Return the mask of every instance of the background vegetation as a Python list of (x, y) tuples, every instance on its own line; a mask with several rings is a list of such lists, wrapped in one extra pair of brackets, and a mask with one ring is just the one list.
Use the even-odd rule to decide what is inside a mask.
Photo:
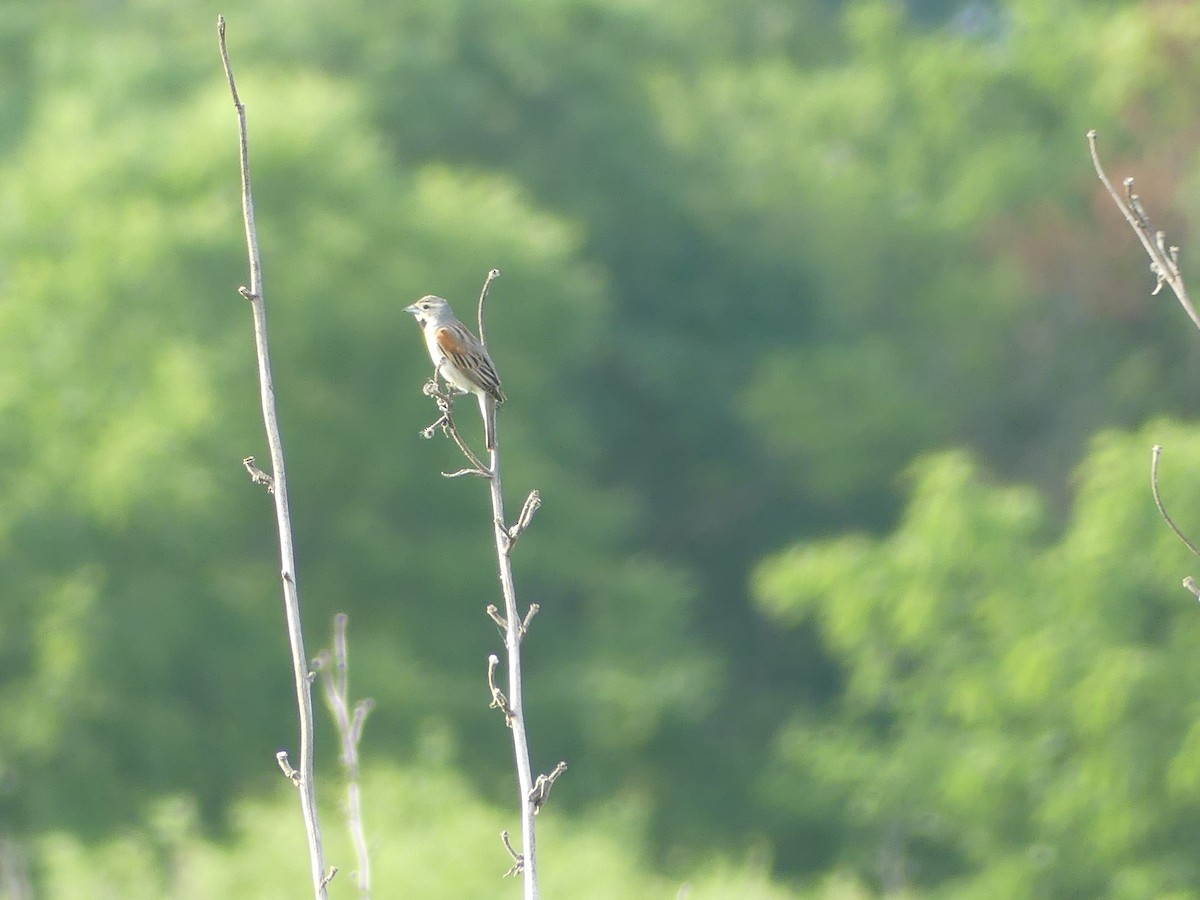
[[(441, 480), (452, 447), (416, 439), (433, 410), (419, 390), (429, 364), (404, 304), (432, 291), (468, 310), (488, 268), (503, 269), (490, 300), (489, 339), (510, 399), (500, 416), (511, 505), (536, 486), (547, 503), (517, 554), (522, 597), (543, 607), (525, 651), (535, 768), (571, 762), (541, 823), (545, 896), (663, 898), (689, 882), (693, 897), (1200, 897), (1200, 612), (1177, 584), (1193, 563), (1156, 517), (1146, 484), (1150, 444), (1165, 445), (1163, 489), (1184, 524), (1196, 522), (1198, 336), (1172, 302), (1147, 296), (1153, 278), (1090, 170), (1083, 133), (1096, 127), (1115, 177), (1133, 173), (1157, 223), (1188, 251), (1200, 202), (1200, 6), (1166, 0), (911, 0), (418, 0), (345, 4), (268, 0), (238, 8), (158, 1), (0, 2), (0, 831), (44, 897), (296, 897), (306, 892), (300, 817), (272, 756), (296, 735), (269, 502), (239, 468), (243, 455), (264, 456), (244, 283), (234, 119), (216, 51), (215, 14), (225, 12), (250, 132), (278, 399), (287, 450), (308, 645), (321, 647), (335, 611), (349, 613), (353, 692), (377, 699), (363, 749), (379, 896), (505, 896), (499, 829), (514, 823), (508, 737), (487, 702), (483, 660), (501, 643), (482, 608), (496, 598), (485, 493), (478, 482)], [(317, 740), (328, 833), (337, 841), (335, 747), (325, 722)]]

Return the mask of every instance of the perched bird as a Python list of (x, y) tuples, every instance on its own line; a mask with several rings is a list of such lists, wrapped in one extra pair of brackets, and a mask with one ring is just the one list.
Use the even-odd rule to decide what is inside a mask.
[(495, 449), (495, 406), (506, 401), (495, 366), (483, 345), (460, 320), (456, 318), (447, 301), (440, 297), (429, 295), (406, 307), (405, 311), (412, 314), (422, 329), (428, 350), (436, 370), (446, 382), (464, 393), (474, 393), (478, 399), (484, 424), (486, 446), (489, 451)]

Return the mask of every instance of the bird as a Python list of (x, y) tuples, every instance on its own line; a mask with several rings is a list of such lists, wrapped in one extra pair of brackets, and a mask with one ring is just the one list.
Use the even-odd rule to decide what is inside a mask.
[(462, 392), (476, 394), (484, 424), (486, 448), (490, 451), (495, 449), (495, 407), (506, 400), (495, 365), (483, 344), (454, 314), (448, 302), (443, 298), (428, 294), (403, 310), (412, 314), (422, 329), (426, 344), (436, 372), (450, 385)]

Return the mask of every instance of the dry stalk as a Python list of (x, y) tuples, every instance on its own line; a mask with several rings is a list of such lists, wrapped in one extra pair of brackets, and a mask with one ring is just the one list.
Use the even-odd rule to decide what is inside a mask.
[[(308, 840), (312, 881), (316, 898), (323, 900), (327, 897), (327, 885), (336, 870), (326, 873), (315, 795), (313, 760), (313, 715), (308, 660), (304, 649), (282, 443), (278, 425), (268, 349), (266, 315), (250, 178), (245, 108), (238, 94), (227, 50), (224, 17), (219, 15), (217, 26), (221, 58), (238, 119), (242, 205), (249, 260), (250, 286), (240, 288), (241, 295), (249, 301), (252, 311), (262, 410), (271, 462), (270, 483), (275, 504), (281, 561), (281, 577), (286, 621), (291, 651), (300, 730), (300, 763), (298, 769), (292, 769), (285, 750), (276, 757), (285, 773), (297, 787)], [(260, 480), (252, 470), (251, 477)]]

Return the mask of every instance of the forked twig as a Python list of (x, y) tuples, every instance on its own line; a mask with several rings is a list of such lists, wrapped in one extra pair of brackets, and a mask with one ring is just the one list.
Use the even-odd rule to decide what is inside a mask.
[(491, 472), (465, 442), (458, 431), (452, 416), (453, 394), (449, 386), (442, 392), (436, 371), (434, 377), (423, 387), (423, 392), (435, 400), (440, 413), (440, 417), (420, 432), (422, 439), (431, 439), (436, 431), (440, 430), (452, 439), (471, 464), (470, 467), (451, 472), (442, 472), (443, 477), (453, 478), (465, 475), (473, 475), (490, 478)]

